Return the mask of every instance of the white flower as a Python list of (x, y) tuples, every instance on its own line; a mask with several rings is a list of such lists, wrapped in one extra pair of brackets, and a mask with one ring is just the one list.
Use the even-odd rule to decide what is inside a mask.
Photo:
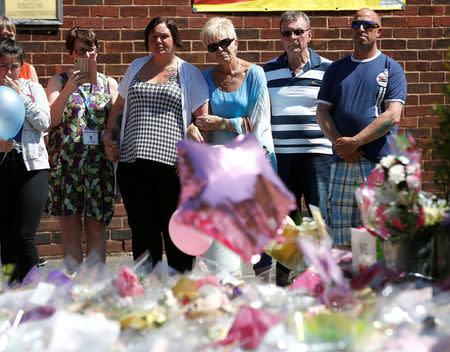
[(408, 165), (410, 163), (410, 159), (403, 155), (401, 155), (397, 157), (397, 160), (404, 165)]
[(447, 210), (443, 207), (432, 207), (426, 206), (424, 207), (425, 215), (425, 221), (424, 226), (429, 226), (440, 223), (444, 220), (445, 216), (445, 211)]
[(389, 182), (396, 184), (398, 184), (403, 181), (405, 181), (405, 177), (406, 177), (405, 173), (405, 169), (403, 165), (393, 165), (389, 170), (389, 179), (388, 177)]
[(396, 161), (396, 157), (393, 155), (389, 155), (384, 157), (380, 160), (381, 167), (382, 166), (387, 169), (390, 168)]
[(406, 167), (406, 171), (407, 175), (415, 175), (417, 167), (417, 165), (409, 165)]

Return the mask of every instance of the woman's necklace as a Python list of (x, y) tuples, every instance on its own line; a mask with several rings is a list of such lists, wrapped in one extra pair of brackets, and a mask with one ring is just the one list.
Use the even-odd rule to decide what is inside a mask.
[(221, 88), (227, 89), (229, 84), (234, 78), (240, 66), (240, 61), (238, 58), (237, 61), (236, 69), (232, 70), (230, 74), (227, 74), (221, 78), (218, 77), (219, 83)]

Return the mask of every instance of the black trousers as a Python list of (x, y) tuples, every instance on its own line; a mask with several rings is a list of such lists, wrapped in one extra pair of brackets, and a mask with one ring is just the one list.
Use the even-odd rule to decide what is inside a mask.
[(180, 186), (175, 167), (149, 160), (138, 159), (133, 163), (119, 163), (117, 170), (117, 179), (128, 217), (128, 222), (132, 232), (132, 248), (134, 260), (138, 259), (147, 249), (150, 253), (154, 265), (162, 259), (162, 245), (161, 232), (163, 235), (168, 264), (172, 267), (181, 272), (192, 269), (193, 257), (182, 252), (174, 245), (169, 236), (168, 225), (171, 216), (176, 209), (180, 192)]
[(27, 171), (23, 159), (23, 155), (15, 150), (8, 153), (0, 153), (0, 230), (1, 260), (3, 264), (16, 264), (12, 279), (21, 281), (32, 267), (38, 264), (38, 253), (36, 243), (36, 232), (40, 222), (48, 196), (48, 170)]

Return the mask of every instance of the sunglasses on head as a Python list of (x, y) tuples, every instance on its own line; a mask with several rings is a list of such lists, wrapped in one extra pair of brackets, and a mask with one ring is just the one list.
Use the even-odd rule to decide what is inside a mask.
[(294, 32), (295, 36), (300, 36), (304, 34), (304, 33), (309, 30), (296, 29), (298, 30), (292, 30), (282, 31), (281, 34), (282, 36), (287, 38), (291, 36), (292, 32), (293, 34)]
[(232, 39), (226, 38), (216, 43), (212, 43), (208, 45), (207, 44), (207, 48), (208, 52), (216, 52), (220, 46), (223, 50), (224, 49), (230, 46), (230, 44), (236, 39)]
[(369, 29), (370, 28), (376, 28), (380, 27), (377, 22), (371, 21), (366, 21), (354, 20), (353, 22), (352, 20), (351, 27), (354, 29), (359, 29), (361, 25), (362, 25), (365, 30)]

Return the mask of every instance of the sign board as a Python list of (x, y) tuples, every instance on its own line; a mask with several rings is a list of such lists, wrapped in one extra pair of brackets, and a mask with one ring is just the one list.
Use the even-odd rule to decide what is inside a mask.
[(0, 0), (0, 13), (9, 17), (14, 20), (15, 24), (38, 25), (55, 25), (62, 24), (63, 22), (62, 0)]
[(258, 11), (258, 12), (298, 10), (307, 11), (331, 11), (358, 10), (366, 7), (375, 10), (404, 10), (406, 0), (315, 0), (292, 0), (288, 1), (284, 0), (193, 0), (193, 12), (245, 12)]

